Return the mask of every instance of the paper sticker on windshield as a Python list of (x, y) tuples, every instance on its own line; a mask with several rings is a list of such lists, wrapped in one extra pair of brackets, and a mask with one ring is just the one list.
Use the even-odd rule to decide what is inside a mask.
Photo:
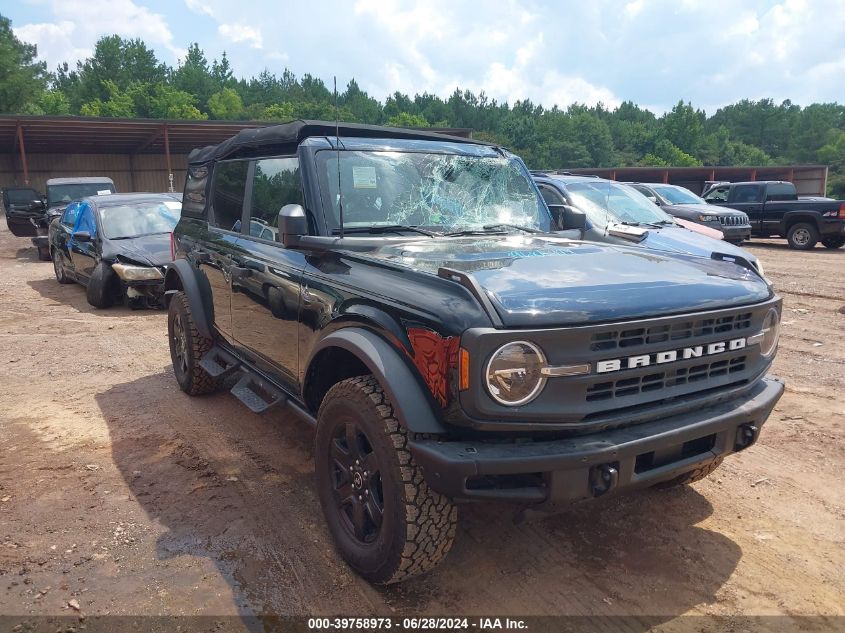
[(97, 193), (97, 195), (109, 195), (112, 193), (111, 190), (98, 190)]
[(374, 189), (377, 187), (375, 167), (363, 166), (353, 166), (353, 187), (356, 189)]
[(165, 201), (164, 204), (168, 209), (175, 210), (181, 210), (182, 205), (180, 202), (172, 201), (174, 202), (169, 201)]

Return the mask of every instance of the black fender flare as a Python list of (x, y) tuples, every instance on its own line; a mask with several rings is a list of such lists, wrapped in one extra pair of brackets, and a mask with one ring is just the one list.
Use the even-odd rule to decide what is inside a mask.
[(214, 316), (213, 312), (212, 293), (207, 277), (184, 259), (178, 259), (169, 265), (165, 277), (165, 299), (168, 304), (173, 291), (180, 288), (187, 297), (194, 323), (200, 335), (209, 338), (213, 338), (211, 326)]
[(438, 419), (433, 410), (434, 404), (406, 361), (402, 357), (399, 350), (373, 331), (359, 327), (349, 326), (329, 334), (315, 345), (305, 367), (310, 368), (313, 361), (322, 350), (332, 347), (340, 348), (353, 354), (364, 364), (377, 379), (392, 403), (396, 416), (405, 429), (414, 433), (444, 434), (448, 430)]
[(788, 230), (792, 225), (803, 222), (811, 224), (817, 228), (820, 232), (823, 224), (823, 215), (817, 211), (804, 209), (805, 210), (797, 209), (785, 212), (781, 224), (781, 228), (785, 237)]

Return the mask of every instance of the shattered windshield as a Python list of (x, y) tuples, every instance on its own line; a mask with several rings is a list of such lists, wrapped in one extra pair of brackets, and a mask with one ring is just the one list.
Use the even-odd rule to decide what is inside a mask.
[(172, 232), (180, 219), (182, 203), (172, 199), (163, 201), (148, 201), (131, 204), (114, 205), (100, 208), (100, 217), (104, 236), (108, 239), (125, 239), (155, 234)]
[[(495, 224), (499, 230), (511, 230), (505, 224), (543, 231), (549, 230), (550, 218), (547, 208), (531, 183), (523, 165), (517, 159), (504, 156), (484, 156), (398, 151), (340, 151), (340, 191), (342, 198), (344, 228), (391, 226), (401, 225), (439, 232), (478, 231)], [(322, 151), (317, 154), (321, 193), (327, 208), (326, 218), (329, 230), (339, 228), (338, 153), (334, 151)]]
[(61, 184), (63, 185), (50, 185), (47, 192), (48, 198), (48, 206), (53, 206), (61, 204), (66, 204), (74, 200), (86, 197), (97, 195), (101, 192), (114, 193), (114, 185), (109, 182), (105, 182)]
[(614, 223), (648, 224), (663, 223), (674, 223), (669, 216), (642, 194), (630, 187), (607, 182), (598, 181), (570, 183), (565, 186), (574, 206), (586, 214), (592, 224), (601, 227)]

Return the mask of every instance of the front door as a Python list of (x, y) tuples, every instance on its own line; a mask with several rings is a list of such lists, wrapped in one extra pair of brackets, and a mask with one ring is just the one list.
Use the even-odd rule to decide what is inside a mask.
[(286, 249), (278, 240), (278, 213), (285, 204), (304, 204), (297, 157), (280, 157), (255, 160), (248, 197), (246, 222), (242, 237), (245, 248), (235, 256), (232, 274), (232, 316), (234, 335), (237, 344), (252, 357), (258, 366), (282, 384), (294, 395), (298, 395), (300, 285), (306, 258), (300, 251)]
[(759, 235), (766, 235), (763, 219), (764, 206), (763, 201), (764, 185), (760, 184), (739, 184), (734, 186), (731, 192), (728, 206), (737, 210), (745, 212), (749, 217), (750, 223), (752, 227), (752, 232)]
[(68, 249), (72, 265), (77, 276), (86, 279), (90, 277), (98, 262), (98, 251), (96, 244), (98, 237), (97, 225), (93, 208), (88, 202), (81, 202), (72, 233), (87, 233), (90, 238), (86, 241), (80, 241), (71, 235), (68, 241)]

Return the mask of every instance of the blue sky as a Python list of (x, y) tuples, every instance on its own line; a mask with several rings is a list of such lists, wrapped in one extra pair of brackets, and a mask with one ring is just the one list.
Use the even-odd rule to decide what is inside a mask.
[(602, 102), (611, 107), (627, 99), (661, 113), (681, 99), (712, 112), (720, 106), (745, 98), (789, 99), (798, 104), (845, 100), (845, 0), (586, 0), (579, 2), (528, 0), (449, 1), (360, 0), (313, 2), (198, 0), (25, 0), (3, 10), (20, 38), (38, 45), (39, 54), (52, 70), (61, 61), (75, 62), (89, 54), (99, 36), (115, 33), (144, 39), (168, 65), (176, 65), (191, 41), (198, 42), (210, 60), (226, 52), (238, 76), (253, 76), (267, 68), (279, 74), (286, 66), (298, 75), (309, 72), (330, 83), (334, 74), (342, 86), (353, 76), (368, 93), (382, 100), (396, 90), (411, 94), (428, 91), (446, 97), (458, 86), (511, 102), (527, 97), (546, 106)]

